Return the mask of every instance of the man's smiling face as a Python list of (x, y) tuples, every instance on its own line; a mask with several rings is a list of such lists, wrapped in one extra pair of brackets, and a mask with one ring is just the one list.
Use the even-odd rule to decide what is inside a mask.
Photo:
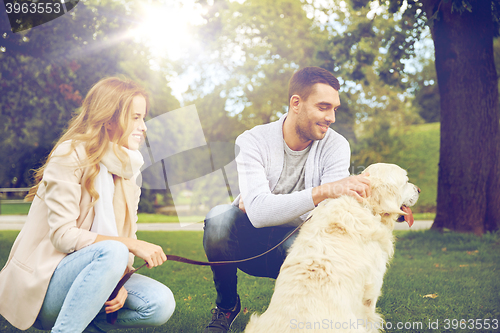
[(299, 111), (296, 126), (296, 132), (299, 136), (301, 141), (305, 142), (313, 140), (321, 140), (325, 136), (330, 124), (335, 122), (335, 112), (340, 105), (339, 92), (329, 85), (321, 83), (318, 83), (314, 85), (310, 94), (306, 100), (301, 100), (299, 106)]

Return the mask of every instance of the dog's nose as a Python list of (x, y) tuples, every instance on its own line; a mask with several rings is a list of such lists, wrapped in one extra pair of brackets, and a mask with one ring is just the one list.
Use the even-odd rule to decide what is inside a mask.
[(421, 190), (418, 186), (417, 189), (418, 193), (421, 193)]

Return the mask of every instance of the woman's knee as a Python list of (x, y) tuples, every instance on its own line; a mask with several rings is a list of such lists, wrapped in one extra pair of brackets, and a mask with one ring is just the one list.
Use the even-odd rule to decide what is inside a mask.
[(129, 251), (126, 245), (118, 241), (110, 240), (106, 240), (95, 244), (100, 247), (100, 251), (96, 254), (99, 258), (104, 260), (110, 269), (112, 268), (120, 270), (123, 269), (124, 271), (127, 266), (129, 258)]
[(156, 287), (155, 298), (149, 302), (151, 314), (150, 324), (153, 326), (159, 326), (165, 324), (171, 317), (174, 312), (176, 304), (174, 296), (172, 292), (169, 288), (159, 282), (157, 289)]

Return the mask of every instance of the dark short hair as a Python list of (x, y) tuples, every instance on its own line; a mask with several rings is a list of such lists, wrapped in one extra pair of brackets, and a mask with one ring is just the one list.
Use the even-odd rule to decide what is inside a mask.
[(289, 88), (288, 92), (289, 96), (288, 101), (290, 101), (290, 98), (294, 95), (298, 95), (306, 101), (312, 91), (312, 87), (317, 83), (321, 83), (329, 85), (339, 92), (340, 86), (338, 79), (328, 71), (322, 68), (318, 67), (306, 67), (301, 69), (294, 73), (289, 82)]

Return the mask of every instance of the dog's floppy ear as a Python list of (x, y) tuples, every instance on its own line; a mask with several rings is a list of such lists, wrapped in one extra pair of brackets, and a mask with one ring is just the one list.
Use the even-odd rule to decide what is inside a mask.
[(379, 178), (375, 177), (370, 177), (371, 190), (371, 194), (368, 198), (368, 202), (373, 209), (375, 213), (382, 214), (398, 214), (405, 215), (405, 213), (400, 209), (401, 195), (399, 192), (398, 188), (395, 184), (385, 183)]

